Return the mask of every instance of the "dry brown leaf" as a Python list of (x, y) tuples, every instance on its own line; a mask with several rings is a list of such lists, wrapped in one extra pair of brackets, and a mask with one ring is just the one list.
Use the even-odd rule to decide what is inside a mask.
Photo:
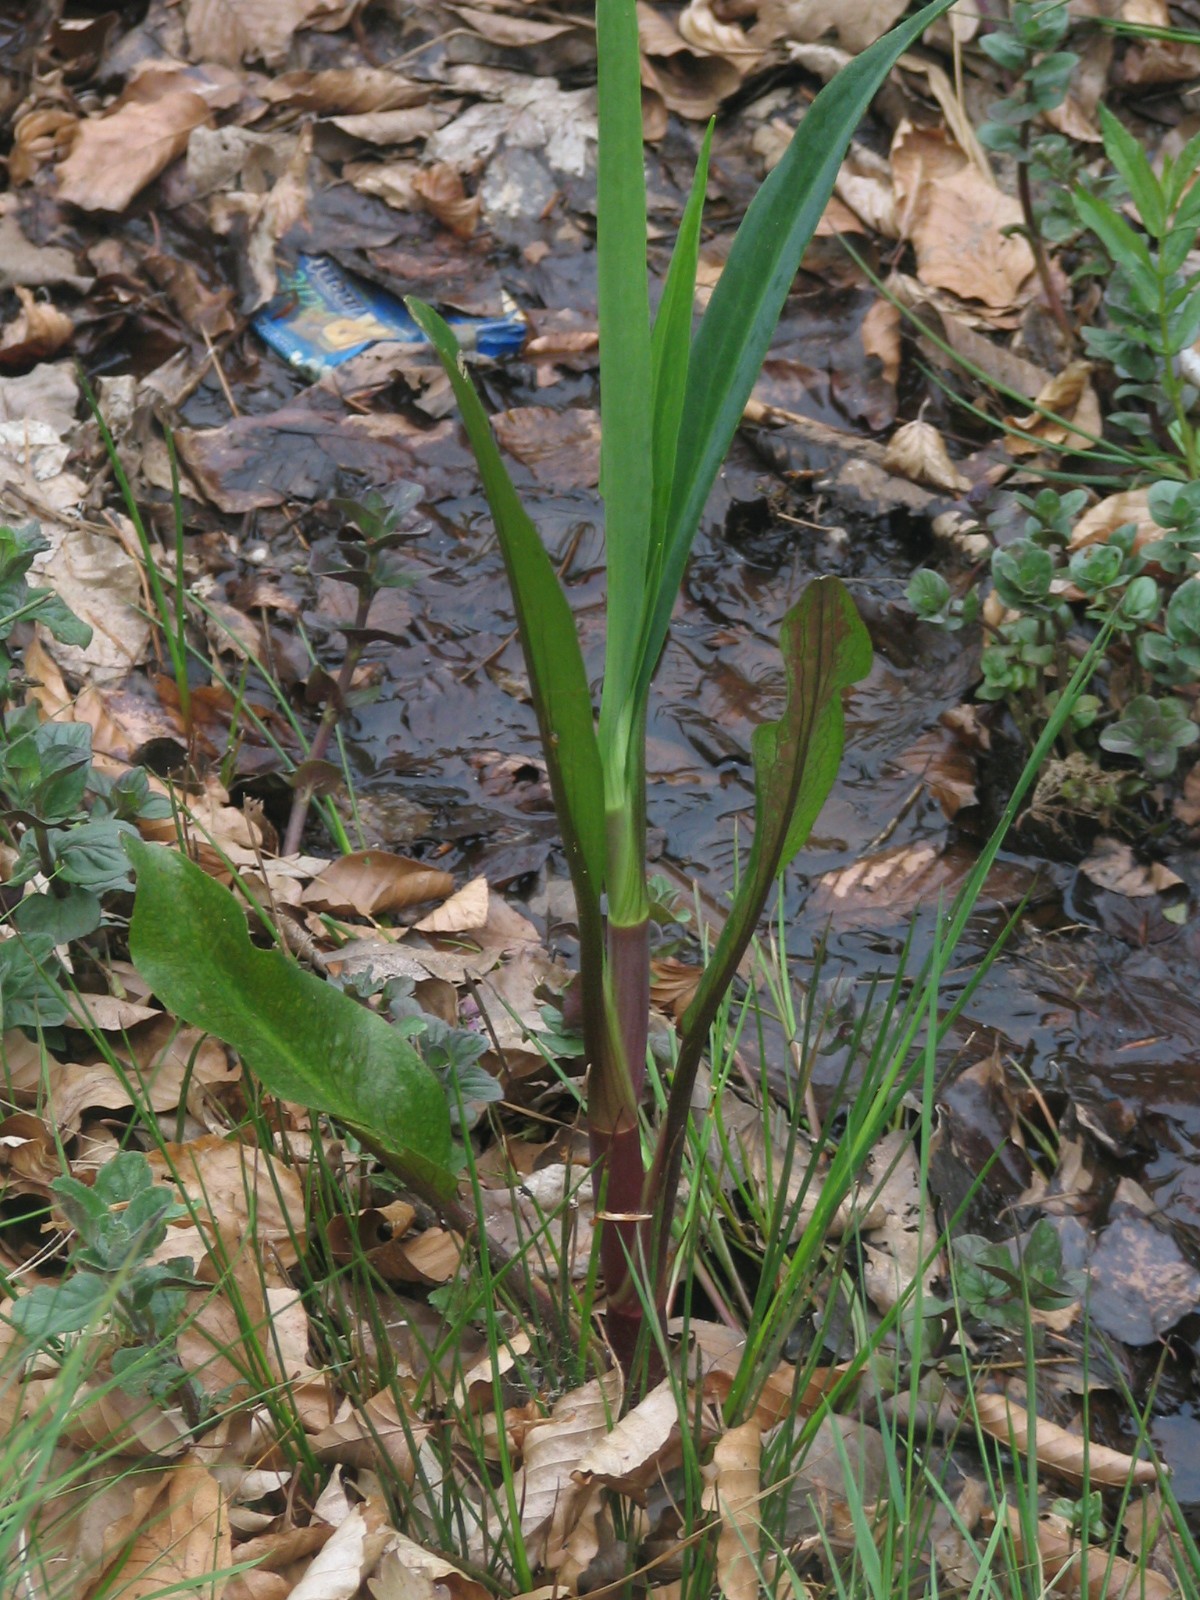
[(425, 104), (388, 110), (336, 115), (327, 120), (346, 134), (372, 145), (389, 146), (422, 142), (446, 123), (454, 113), (457, 103), (451, 102), (443, 106)]
[(73, 339), (74, 325), (71, 318), (47, 301), (39, 301), (28, 288), (17, 284), (15, 289), (21, 308), (16, 318), (0, 331), (0, 367), (31, 366), (52, 357)]
[[(695, 50), (682, 36), (669, 19), (644, 0), (638, 0), (639, 38), (643, 54), (641, 70), (643, 89), (652, 92), (664, 108), (690, 120), (704, 120), (713, 115), (723, 100), (736, 91), (742, 82), (743, 68), (731, 59)], [(747, 63), (752, 57), (738, 56), (739, 63)], [(665, 118), (660, 127), (665, 132)], [(657, 128), (651, 132), (659, 137)]]
[(358, 851), (334, 860), (303, 894), (303, 904), (338, 915), (355, 915), (370, 917), (396, 912), (432, 899), (442, 900), (453, 894), (453, 879), (449, 873), (385, 851)]
[(374, 1567), (392, 1535), (386, 1525), (382, 1510), (369, 1500), (365, 1505), (355, 1505), (339, 1524), (332, 1535), (314, 1558), (307, 1571), (291, 1592), (290, 1600), (351, 1600), (358, 1595), (363, 1580)]
[[(1140, 1600), (1171, 1600), (1176, 1593), (1175, 1586), (1158, 1572), (1093, 1547), (1087, 1565), (1087, 1600), (1121, 1600), (1135, 1595)], [(1054, 1577), (1053, 1592), (1077, 1596), (1082, 1591), (1082, 1558), (1078, 1541), (1060, 1519), (1043, 1517), (1036, 1523), (1037, 1555)], [(1008, 1528), (1018, 1557), (1028, 1564), (1036, 1558), (1027, 1547), (1024, 1523), (1019, 1507), (1009, 1503), (1007, 1507)]]
[(1061, 448), (1066, 445), (1078, 450), (1092, 449), (1104, 433), (1099, 401), (1091, 382), (1092, 363), (1077, 359), (1048, 381), (1035, 398), (1037, 406), (1063, 419), (1061, 424), (1035, 410), (1022, 417), (1010, 416), (1006, 420), (1011, 426), (1034, 438), (1024, 438), (1006, 434), (1005, 445), (1010, 454), (1020, 457), (1037, 454), (1045, 448)]
[(1193, 829), (1200, 825), (1200, 764), (1191, 767), (1184, 780), (1181, 792), (1177, 796), (1174, 802), (1173, 811), (1175, 818), (1187, 828)]
[[(1153, 1462), (1136, 1458), (1082, 1438), (1038, 1416), (1036, 1423), (1036, 1448), (1038, 1466), (1075, 1481), (1082, 1481), (1086, 1473), (1093, 1485), (1123, 1488), (1131, 1481), (1134, 1486), (1153, 1485), (1158, 1481), (1158, 1470)], [(1029, 1419), (1026, 1410), (1000, 1394), (976, 1394), (975, 1406), (980, 1426), (992, 1437), (1023, 1454), (1029, 1450)]]
[(1139, 488), (1108, 496), (1087, 510), (1073, 527), (1068, 548), (1074, 550), (1095, 542), (1106, 542), (1117, 529), (1131, 523), (1136, 526), (1134, 549), (1139, 550), (1147, 543), (1161, 538), (1161, 530), (1150, 515), (1147, 488)]
[(467, 195), (460, 172), (449, 163), (439, 162), (423, 170), (416, 171), (410, 179), (412, 191), (439, 222), (458, 238), (469, 239), (474, 235), (481, 215), (482, 199), (480, 195)]
[(1098, 839), (1088, 856), (1080, 865), (1080, 871), (1099, 887), (1132, 898), (1150, 897), (1180, 885), (1184, 880), (1162, 862), (1142, 862), (1136, 859), (1131, 846), (1126, 842), (1110, 836)]
[(352, 114), (400, 109), (423, 105), (434, 97), (436, 90), (432, 84), (418, 82), (390, 70), (359, 65), (352, 68), (339, 68), (311, 71), (300, 70), (274, 76), (258, 91), (269, 104), (286, 104), (294, 109), (325, 115), (333, 113)]
[(665, 1379), (653, 1389), (602, 1438), (595, 1442), (579, 1462), (573, 1477), (584, 1488), (594, 1483), (603, 1484), (634, 1497), (649, 1484), (677, 1464), (680, 1456), (679, 1412), (671, 1381)]
[(111, 1031), (120, 1032), (160, 1015), (160, 1008), (138, 1004), (114, 995), (89, 994), (76, 992), (68, 1000), (73, 1020), (72, 1025), (86, 1029), (93, 1028), (103, 1032)]
[(459, 1568), (398, 1532), (392, 1532), (389, 1536), (377, 1577), (369, 1578), (367, 1586), (375, 1600), (435, 1600), (439, 1597), (447, 1597), (451, 1600), (489, 1600), (491, 1591), (477, 1579), (470, 1577)]
[(59, 666), (99, 687), (108, 687), (127, 677), (130, 669), (140, 663), (150, 637), (150, 624), (140, 612), (144, 611), (140, 569), (116, 533), (82, 523), (45, 521), (41, 531), (52, 547), (36, 558), (32, 572), (43, 576), (67, 605), (94, 629), (92, 640), (86, 647), (65, 645), (39, 628), (45, 648)]
[(933, 1298), (933, 1282), (941, 1273), (940, 1253), (936, 1250), (937, 1230), (927, 1201), (924, 1210), (925, 1221), (922, 1229), (922, 1174), (910, 1137), (904, 1129), (887, 1133), (872, 1149), (863, 1186), (873, 1208), (883, 1211), (883, 1218), (863, 1234), (863, 1283), (869, 1297), (880, 1311), (887, 1313), (904, 1298), (924, 1263), (923, 1284), (927, 1301)]
[(913, 481), (954, 494), (961, 493), (970, 488), (970, 480), (961, 473), (951, 459), (941, 434), (933, 425), (920, 420), (913, 420), (898, 427), (887, 445), (883, 461), (885, 468)]
[(462, 1260), (462, 1242), (458, 1235), (435, 1226), (416, 1234), (409, 1234), (397, 1241), (388, 1261), (392, 1275), (401, 1280), (435, 1286), (448, 1282), (460, 1273)]
[(901, 332), (902, 314), (899, 308), (888, 299), (880, 297), (869, 308), (860, 327), (860, 336), (865, 354), (880, 361), (884, 380), (895, 387), (899, 379), (901, 366)]
[(557, 409), (541, 406), (526, 406), (498, 413), (492, 417), (492, 425), (503, 448), (526, 466), (539, 483), (549, 488), (564, 490), (594, 487), (599, 479), (600, 449), (600, 425), (598, 412), (581, 408)]
[[(905, 920), (919, 907), (936, 907), (940, 896), (950, 901), (976, 862), (973, 853), (958, 846), (945, 849), (933, 841), (889, 847), (820, 877), (812, 907), (827, 911), (837, 923), (852, 917), (860, 921)], [(1026, 893), (1032, 876), (1018, 865), (1005, 863), (992, 868), (984, 887), (985, 898), (1003, 904)]]
[(11, 184), (15, 188), (31, 182), (41, 168), (65, 157), (73, 141), (80, 119), (76, 113), (61, 106), (44, 106), (24, 113), (13, 125), (13, 147), (9, 157), (8, 170)]
[[(197, 1224), (206, 1234), (214, 1227), (229, 1241), (254, 1238), (260, 1249), (274, 1253), (284, 1268), (294, 1267), (298, 1258), (295, 1241), (304, 1240), (306, 1225), (304, 1188), (295, 1170), (255, 1147), (209, 1134), (187, 1144), (169, 1144), (147, 1157), (157, 1179), (176, 1181), (194, 1206)], [(171, 1246), (170, 1232), (165, 1245)]]
[(455, 14), (475, 32), (492, 43), (511, 48), (523, 48), (547, 42), (573, 30), (576, 25), (568, 19), (557, 21), (543, 21), (498, 10), (485, 9), (481, 6), (462, 4), (455, 0), (451, 7)]
[(260, 60), (268, 67), (282, 65), (296, 31), (324, 17), (332, 17), (345, 9), (344, 0), (188, 0), (186, 21), (188, 45), (192, 60), (217, 62), (233, 68), (248, 60)]
[(231, 1532), (224, 1496), (214, 1476), (193, 1456), (187, 1457), (168, 1475), (163, 1492), (155, 1503), (121, 1567), (120, 1591), (131, 1600), (150, 1600), (174, 1589), (207, 1594), (219, 1600), (226, 1582), (223, 1576), (231, 1561)]
[(334, 1421), (310, 1438), (311, 1448), (318, 1459), (358, 1469), (378, 1467), (382, 1453), (390, 1470), (411, 1487), (415, 1474), (415, 1458), (410, 1441), (418, 1447), (429, 1434), (432, 1424), (400, 1417), (392, 1390), (384, 1389), (357, 1408), (349, 1399), (344, 1401)]
[(759, 1592), (758, 1563), (761, 1534), (761, 1510), (759, 1501), (762, 1437), (758, 1420), (750, 1420), (724, 1433), (713, 1449), (711, 1476), (701, 1499), (704, 1509), (718, 1513), (720, 1521), (717, 1545), (716, 1573), (719, 1592), (730, 1600), (757, 1600)]
[(563, 1235), (568, 1232), (566, 1269), (574, 1279), (586, 1276), (590, 1262), (594, 1236), (594, 1199), (590, 1180), (584, 1167), (555, 1163), (531, 1172), (518, 1187), (487, 1189), (484, 1202), (488, 1237), (513, 1252), (527, 1254), (545, 1279), (556, 1282), (562, 1269)]
[(896, 764), (922, 781), (938, 803), (947, 819), (953, 819), (961, 809), (975, 805), (978, 800), (974, 754), (949, 727), (940, 724), (922, 735), (896, 759)]
[[(1200, 47), (1184, 41), (1149, 38), (1132, 42), (1122, 61), (1121, 76), (1125, 82), (1136, 86), (1189, 81), (1200, 75)], [(1153, 28), (1170, 29), (1173, 21), (1167, 0), (1124, 0), (1121, 9), (1122, 20)]]
[(521, 1527), (536, 1563), (535, 1551), (549, 1562), (561, 1551), (584, 1496), (573, 1474), (591, 1447), (606, 1435), (621, 1404), (621, 1377), (616, 1368), (602, 1379), (595, 1379), (557, 1399), (548, 1418), (528, 1428), (516, 1487), (521, 1513)]
[(917, 259), (919, 277), (923, 284), (951, 291), (963, 300), (978, 301), (996, 313), (1007, 310), (1033, 294), (1035, 261), (1026, 239), (1003, 230), (1022, 224), (1019, 201), (1000, 192), (944, 133), (904, 122), (897, 128), (892, 147), (892, 168), (898, 219), (902, 235), (912, 242)]
[(651, 960), (651, 999), (655, 1005), (671, 1014), (678, 1022), (684, 1016), (696, 994), (703, 971), (703, 967), (669, 958)]
[(889, 29), (907, 8), (907, 0), (786, 0), (772, 16), (773, 30), (803, 42), (814, 42), (832, 30), (845, 50), (857, 55)]
[(743, 71), (747, 71), (759, 58), (762, 52), (750, 40), (747, 34), (735, 23), (720, 21), (714, 13), (711, 0), (691, 0), (676, 20), (681, 37), (696, 50), (728, 58)]
[(417, 931), (446, 935), (482, 928), (487, 920), (489, 905), (489, 891), (486, 877), (480, 876), (471, 880), (447, 899), (434, 911), (413, 925)]
[(191, 130), (211, 123), (212, 114), (207, 102), (180, 72), (152, 66), (133, 79), (107, 113), (81, 122), (71, 153), (58, 169), (59, 199), (87, 210), (122, 211), (139, 192), (185, 151)]

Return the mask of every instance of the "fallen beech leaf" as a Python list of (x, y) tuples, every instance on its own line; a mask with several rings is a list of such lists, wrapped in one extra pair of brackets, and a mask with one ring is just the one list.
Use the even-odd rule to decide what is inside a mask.
[(95, 686), (108, 687), (127, 677), (131, 668), (139, 664), (150, 637), (150, 623), (142, 616), (143, 598), (138, 566), (115, 534), (82, 523), (43, 521), (41, 530), (52, 548), (35, 558), (32, 572), (48, 581), (56, 593), (94, 632), (88, 646), (65, 645), (40, 629), (45, 649), (60, 667)]
[(414, 1480), (416, 1462), (412, 1446), (419, 1447), (431, 1430), (432, 1424), (400, 1417), (393, 1392), (386, 1388), (357, 1407), (346, 1399), (334, 1420), (310, 1439), (310, 1445), (317, 1459), (359, 1469), (377, 1467), (382, 1454), (389, 1469), (410, 1487)]
[[(1159, 1470), (1153, 1462), (1136, 1458), (1082, 1438), (1040, 1417), (1036, 1421), (1037, 1465), (1076, 1481), (1082, 1481), (1086, 1470), (1092, 1484), (1122, 1488), (1131, 1481), (1135, 1487), (1157, 1483)], [(1023, 1454), (1029, 1451), (1029, 1419), (1026, 1410), (999, 1394), (976, 1394), (975, 1407), (980, 1426), (992, 1437)]]
[(1121, 527), (1131, 523), (1136, 525), (1134, 549), (1139, 550), (1147, 543), (1161, 538), (1162, 531), (1150, 516), (1147, 487), (1119, 492), (1103, 499), (1086, 511), (1073, 528), (1067, 548), (1074, 550), (1095, 542), (1107, 542), (1112, 533)]
[(1026, 434), (1035, 435), (1032, 439), (1006, 435), (1005, 446), (1010, 454), (1018, 457), (1038, 454), (1043, 448), (1060, 448), (1067, 445), (1076, 450), (1090, 450), (1102, 436), (1103, 424), (1099, 402), (1091, 382), (1092, 363), (1077, 359), (1048, 381), (1037, 395), (1036, 405), (1063, 418), (1065, 423), (1077, 423), (1082, 432), (1054, 421), (1035, 410), (1021, 417), (1009, 416), (1006, 421)]
[(154, 1504), (121, 1567), (119, 1591), (130, 1600), (148, 1600), (173, 1590), (218, 1593), (223, 1580), (213, 1575), (227, 1571), (231, 1560), (231, 1532), (224, 1495), (214, 1476), (192, 1455), (181, 1462), (166, 1478), (164, 1505), (162, 1497)]
[(467, 239), (472, 237), (478, 225), (482, 206), (481, 195), (467, 196), (461, 174), (451, 163), (439, 162), (426, 169), (416, 172), (411, 181), (411, 188), (438, 221), (458, 238)]
[(836, 32), (840, 44), (855, 56), (887, 31), (907, 9), (907, 0), (791, 0), (782, 13), (787, 35), (803, 42), (813, 42), (829, 31)]
[(897, 765), (921, 780), (938, 803), (947, 819), (953, 819), (961, 809), (975, 805), (978, 801), (974, 754), (949, 727), (940, 724), (922, 735), (896, 759)]
[(1182, 883), (1183, 879), (1162, 862), (1138, 862), (1129, 843), (1106, 835), (1098, 840), (1087, 857), (1080, 865), (1080, 871), (1099, 887), (1132, 898), (1142, 898), (1159, 894)]
[(448, 121), (453, 109), (453, 104), (442, 107), (426, 104), (394, 109), (332, 116), (328, 121), (352, 137), (373, 145), (392, 146), (424, 141)]
[(759, 1589), (758, 1567), (761, 1533), (761, 1509), (759, 1501), (762, 1434), (758, 1422), (754, 1418), (724, 1433), (714, 1447), (710, 1480), (703, 1493), (702, 1507), (719, 1515), (720, 1523), (717, 1544), (716, 1573), (720, 1594), (730, 1600), (757, 1600)]
[(548, 407), (528, 406), (497, 413), (492, 419), (493, 428), (502, 447), (527, 467), (538, 482), (549, 488), (564, 490), (593, 487), (599, 480), (599, 455), (600, 425), (598, 412), (585, 409), (556, 410)]
[(681, 1020), (695, 996), (703, 971), (702, 967), (672, 958), (652, 959), (651, 966), (651, 999), (655, 1005), (672, 1014), (677, 1021)]
[(123, 211), (136, 195), (186, 150), (191, 130), (212, 123), (209, 105), (180, 72), (153, 67), (133, 78), (109, 112), (82, 121), (71, 153), (58, 169), (60, 200), (87, 210)]
[(870, 306), (860, 327), (860, 336), (865, 354), (881, 361), (883, 379), (894, 387), (899, 380), (901, 364), (901, 332), (902, 312), (890, 301), (881, 297)]
[(933, 425), (915, 419), (897, 428), (886, 448), (883, 463), (887, 469), (918, 483), (957, 494), (970, 488), (970, 480), (960, 473), (950, 457), (940, 432)]
[(447, 1595), (453, 1600), (489, 1600), (491, 1592), (482, 1582), (470, 1577), (459, 1568), (398, 1532), (391, 1532), (376, 1578), (369, 1578), (367, 1586), (375, 1600), (419, 1600), (423, 1594), (434, 1600), (438, 1596)]
[(103, 1031), (123, 1032), (139, 1023), (160, 1015), (160, 1008), (133, 1003), (118, 996), (78, 993), (69, 996), (68, 1003), (72, 1013), (72, 1026)]
[(440, 907), (413, 925), (417, 931), (447, 935), (480, 928), (487, 922), (489, 903), (489, 891), (486, 877), (480, 876), (471, 880), (461, 889), (452, 894)]
[(589, 1487), (594, 1483), (603, 1484), (626, 1494), (637, 1493), (678, 1463), (680, 1448), (678, 1407), (671, 1382), (665, 1379), (653, 1389), (602, 1438), (597, 1441), (580, 1461), (573, 1476), (581, 1486)]
[(291, 1592), (290, 1600), (349, 1600), (358, 1595), (363, 1578), (374, 1565), (387, 1541), (387, 1533), (379, 1527), (379, 1517), (369, 1501), (366, 1506), (356, 1505), (336, 1528), (333, 1534), (316, 1555), (305, 1574)]
[[(880, 919), (905, 920), (917, 909), (936, 906), (940, 894), (949, 904), (975, 863), (972, 853), (956, 845), (946, 849), (931, 841), (887, 848), (820, 877), (811, 909), (821, 908), (839, 922), (852, 917), (878, 926)], [(1015, 863), (996, 863), (984, 884), (984, 899), (1003, 905), (1027, 892), (1032, 877), (1028, 871)]]
[[(1116, 1600), (1136, 1596), (1138, 1600), (1171, 1600), (1176, 1593), (1175, 1586), (1161, 1574), (1142, 1564), (1135, 1564), (1100, 1547), (1092, 1547), (1087, 1570), (1087, 1600)], [(1080, 1593), (1082, 1558), (1078, 1540), (1056, 1520), (1044, 1518), (1036, 1523), (1037, 1555), (1054, 1576), (1054, 1593), (1075, 1594)], [(1006, 1505), (1008, 1526), (1018, 1558), (1027, 1563), (1034, 1559), (1034, 1553), (1027, 1548), (1024, 1523), (1019, 1508), (1010, 1502)]]
[(548, 1418), (528, 1428), (516, 1487), (523, 1534), (533, 1552), (552, 1552), (561, 1547), (584, 1495), (573, 1474), (592, 1446), (606, 1435), (621, 1404), (621, 1378), (618, 1368), (558, 1398)]
[(258, 92), (270, 104), (285, 104), (296, 110), (328, 115), (332, 113), (351, 114), (407, 108), (426, 104), (437, 92), (434, 85), (419, 82), (389, 70), (364, 66), (310, 71), (300, 70), (278, 75), (264, 84)]
[(902, 234), (912, 242), (917, 258), (919, 279), (926, 285), (949, 290), (964, 300), (978, 301), (995, 312), (1006, 311), (1033, 294), (1035, 263), (1026, 239), (1003, 230), (1021, 225), (1022, 216), (1018, 200), (999, 191), (958, 146), (939, 131), (902, 122), (896, 130), (891, 154), (898, 218)]
[(304, 1240), (306, 1224), (304, 1188), (296, 1171), (258, 1148), (207, 1134), (187, 1144), (166, 1144), (161, 1151), (151, 1151), (148, 1159), (157, 1179), (173, 1179), (191, 1200), (200, 1228), (207, 1233), (211, 1224), (230, 1240), (254, 1237), (261, 1249), (271, 1248), (286, 1269), (297, 1262), (296, 1240)]
[(246, 60), (260, 60), (268, 67), (282, 65), (296, 31), (324, 16), (335, 15), (345, 9), (345, 0), (187, 0), (187, 43), (193, 60), (218, 62), (234, 68)]
[(432, 899), (444, 899), (453, 893), (453, 879), (450, 874), (384, 851), (357, 851), (335, 860), (305, 891), (302, 904), (338, 915), (357, 915), (368, 917), (395, 912)]
[(14, 290), (22, 306), (18, 316), (0, 331), (0, 367), (32, 366), (57, 354), (73, 338), (74, 326), (71, 318), (48, 302), (36, 300), (32, 291), (18, 284)]

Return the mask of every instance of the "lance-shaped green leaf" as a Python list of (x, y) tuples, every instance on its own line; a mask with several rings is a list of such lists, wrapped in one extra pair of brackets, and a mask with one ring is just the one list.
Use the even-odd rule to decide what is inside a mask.
[(638, 693), (644, 693), (656, 669), (670, 623), (673, 606), (703, 508), (754, 385), (800, 262), (828, 201), (848, 142), (895, 61), (953, 1), (936, 0), (865, 50), (821, 91), (804, 117), (785, 154), (754, 197), (741, 224), (694, 341), (688, 375), (660, 583), (654, 596), (639, 652)]
[(602, 424), (600, 490), (604, 502), (607, 585), (605, 678), (600, 719), (600, 740), (607, 768), (610, 741), (619, 742), (637, 668), (637, 646), (644, 618), (652, 491), (652, 385), (640, 49), (636, 0), (596, 0), (598, 91), (597, 220), (597, 286)]
[(783, 621), (779, 640), (787, 675), (787, 699), (780, 720), (760, 725), (751, 737), (756, 783), (754, 837), (730, 913), (683, 1023), (683, 1033), (660, 1143), (646, 1189), (651, 1196), (677, 1180), (694, 1076), (714, 1017), (756, 928), (771, 885), (807, 839), (838, 773), (844, 738), (843, 691), (868, 673), (873, 659), (869, 637), (845, 587), (835, 577), (822, 577), (811, 583)]
[(228, 1044), (270, 1093), (316, 1108), (366, 1131), (397, 1158), (397, 1165), (417, 1188), (432, 1198), (452, 1197), (450, 1116), (444, 1090), (410, 1043), (387, 1022), (277, 950), (260, 950), (251, 944), (242, 903), (180, 853), (136, 839), (126, 845), (138, 879), (129, 945), (134, 964), (165, 1006), (180, 1018)]
[(653, 413), (653, 502), (651, 524), (652, 535), (647, 590), (652, 605), (662, 569), (663, 543), (673, 484), (680, 428), (690, 362), (695, 284), (714, 123), (710, 121), (703, 141), (690, 195), (682, 218), (652, 333)]
[(539, 536), (513, 487), (482, 405), (464, 366), (456, 339), (442, 318), (425, 303), (411, 298), (406, 301), (411, 314), (434, 345), (452, 385), (479, 470), (504, 559), (556, 809), (581, 920), (581, 937), (587, 939), (593, 926), (598, 939), (600, 896), (604, 869), (605, 831), (602, 776), (589, 688), (570, 606)]

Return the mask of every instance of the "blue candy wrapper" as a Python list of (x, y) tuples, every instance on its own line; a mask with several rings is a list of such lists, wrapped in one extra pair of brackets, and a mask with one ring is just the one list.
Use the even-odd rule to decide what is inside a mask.
[[(352, 277), (327, 257), (300, 255), (293, 268), (280, 270), (278, 293), (251, 321), (262, 339), (292, 365), (314, 376), (339, 366), (380, 341), (427, 345), (425, 337), (400, 301), (385, 292)], [(516, 310), (499, 318), (486, 318), (453, 313), (446, 316), (464, 351), (493, 359), (518, 354), (528, 332), (524, 317)]]

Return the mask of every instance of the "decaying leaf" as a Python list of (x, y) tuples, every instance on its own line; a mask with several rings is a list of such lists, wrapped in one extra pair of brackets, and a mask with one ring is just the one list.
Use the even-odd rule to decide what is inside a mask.
[[(1103, 435), (1103, 424), (1099, 401), (1091, 381), (1092, 363), (1076, 359), (1047, 382), (1036, 397), (1037, 409), (1021, 417), (1012, 416), (1006, 419), (1012, 427), (1031, 438), (1008, 434), (1005, 443), (1010, 454), (1020, 457), (1034, 455), (1047, 448), (1058, 449), (1068, 446), (1076, 450), (1091, 450)], [(1041, 413), (1045, 411), (1063, 419), (1060, 423)]]
[(121, 1566), (120, 1589), (133, 1600), (148, 1600), (174, 1590), (200, 1592), (222, 1586), (222, 1580), (211, 1575), (227, 1572), (231, 1558), (231, 1531), (225, 1499), (215, 1477), (192, 1455), (177, 1464), (167, 1477), (163, 1492), (147, 1511), (143, 1525)]
[(920, 483), (955, 494), (961, 493), (970, 487), (970, 481), (960, 472), (951, 459), (941, 433), (931, 424), (915, 419), (897, 428), (888, 444), (884, 458), (884, 466), (889, 470)]
[(1163, 863), (1155, 861), (1141, 862), (1136, 859), (1129, 842), (1105, 835), (1098, 840), (1080, 866), (1080, 871), (1099, 887), (1132, 898), (1141, 898), (1160, 894), (1183, 883), (1183, 879)]
[(331, 863), (304, 893), (303, 904), (338, 915), (378, 916), (400, 911), (429, 900), (446, 898), (453, 893), (453, 880), (450, 874), (384, 851), (358, 851), (346, 855)]
[[(1064, 1428), (1039, 1417), (1036, 1421), (1036, 1449), (1038, 1466), (1075, 1481), (1082, 1481), (1086, 1473), (1092, 1484), (1123, 1488), (1130, 1482), (1135, 1486), (1152, 1485), (1157, 1482), (1159, 1469), (1153, 1462), (1134, 1458), (1069, 1432)], [(1031, 1434), (1028, 1414), (1024, 1408), (1000, 1394), (976, 1394), (975, 1408), (980, 1426), (992, 1437), (1024, 1454), (1029, 1452)]]
[(911, 240), (917, 257), (919, 277), (927, 285), (949, 290), (964, 300), (980, 302), (994, 312), (1004, 312), (1031, 295), (1035, 265), (1031, 248), (1022, 236), (1004, 230), (1021, 226), (1020, 202), (997, 189), (958, 146), (938, 130), (900, 124), (892, 144), (892, 164), (898, 215), (903, 235)]
[(596, 1379), (557, 1399), (547, 1420), (532, 1426), (527, 1430), (518, 1484), (518, 1503), (522, 1506), (521, 1530), (533, 1549), (543, 1553), (550, 1564), (557, 1550), (561, 1559), (562, 1545), (582, 1498), (582, 1488), (574, 1474), (593, 1446), (607, 1435), (620, 1406), (621, 1374), (615, 1369), (604, 1380)]
[(462, 933), (483, 927), (487, 921), (489, 905), (489, 891), (486, 877), (480, 876), (471, 880), (461, 889), (453, 893), (435, 910), (413, 924), (417, 931), (445, 935)]
[(1134, 549), (1139, 550), (1144, 544), (1161, 538), (1161, 530), (1150, 515), (1147, 487), (1123, 491), (1106, 497), (1084, 512), (1073, 528), (1069, 542), (1069, 549), (1074, 550), (1095, 542), (1107, 542), (1112, 533), (1123, 526), (1134, 524), (1136, 528)]
[(758, 1564), (762, 1518), (759, 1503), (762, 1438), (759, 1423), (753, 1419), (724, 1433), (714, 1447), (709, 1481), (703, 1495), (703, 1508), (716, 1513), (721, 1521), (717, 1544), (716, 1575), (721, 1594), (729, 1600), (755, 1600), (759, 1593)]
[[(1025, 1527), (1019, 1508), (1009, 1502), (1007, 1509), (1008, 1528), (1018, 1556), (1029, 1562), (1040, 1558), (1048, 1573), (1054, 1573), (1055, 1588), (1066, 1594), (1078, 1594), (1082, 1588), (1082, 1557), (1078, 1540), (1058, 1518), (1040, 1518), (1036, 1524), (1037, 1555), (1028, 1548)], [(1119, 1600), (1126, 1596), (1137, 1596), (1139, 1600), (1170, 1600), (1176, 1592), (1175, 1586), (1159, 1573), (1094, 1547), (1087, 1568), (1087, 1600)]]
[(192, 129), (212, 122), (209, 104), (183, 72), (153, 66), (132, 79), (109, 112), (81, 123), (71, 153), (58, 169), (60, 199), (88, 210), (121, 212), (140, 191), (185, 151)]
[(53, 357), (72, 339), (74, 332), (72, 319), (49, 302), (37, 300), (29, 289), (17, 284), (15, 291), (21, 308), (16, 318), (0, 331), (0, 368), (23, 368)]

